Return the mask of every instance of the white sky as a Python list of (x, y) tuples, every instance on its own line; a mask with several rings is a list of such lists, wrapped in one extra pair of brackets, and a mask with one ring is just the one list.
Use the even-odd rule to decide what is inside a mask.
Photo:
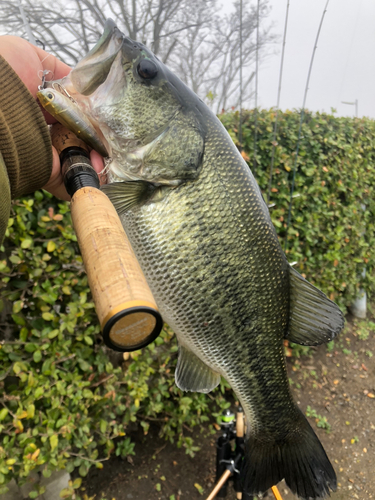
[[(306, 108), (315, 111), (331, 112), (331, 107), (336, 109), (339, 116), (355, 116), (355, 106), (341, 104), (341, 101), (353, 102), (358, 98), (358, 115), (375, 118), (375, 0), (330, 0), (323, 24), (314, 61), (307, 99)], [(290, 0), (289, 15), (280, 105), (281, 109), (301, 108), (307, 79), (308, 70), (317, 33), (326, 0)], [(279, 34), (280, 40), (273, 54), (261, 62), (259, 76), (258, 107), (268, 108), (276, 105), (283, 33), (284, 28), (287, 0), (269, 0), (272, 7), (270, 18), (274, 23), (274, 33)]]
[[(331, 108), (335, 108), (339, 116), (355, 116), (355, 106), (342, 104), (341, 101), (353, 102), (358, 99), (358, 115), (375, 118), (375, 0), (330, 0), (323, 24), (315, 56), (306, 104), (306, 108), (315, 111), (331, 112)], [(288, 27), (280, 105), (280, 109), (301, 109), (308, 71), (316, 36), (326, 0), (290, 0)], [(285, 19), (287, 0), (268, 0), (272, 9), (268, 20), (274, 24), (273, 33), (279, 34), (279, 41), (272, 50), (272, 54), (260, 61), (258, 100), (258, 107), (265, 108), (276, 106), (283, 34)], [(222, 0), (225, 12), (231, 10), (232, 0)], [(248, 68), (251, 73), (256, 68)], [(250, 105), (254, 107), (254, 100)]]

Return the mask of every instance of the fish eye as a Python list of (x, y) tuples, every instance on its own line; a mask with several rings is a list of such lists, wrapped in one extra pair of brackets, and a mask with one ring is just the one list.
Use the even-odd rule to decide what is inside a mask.
[(54, 95), (51, 93), (47, 93), (46, 96), (48, 99), (53, 100), (54, 99)]
[(140, 76), (145, 79), (150, 79), (154, 78), (157, 74), (158, 70), (156, 64), (153, 62), (147, 59), (142, 59), (139, 63), (137, 67), (137, 71)]

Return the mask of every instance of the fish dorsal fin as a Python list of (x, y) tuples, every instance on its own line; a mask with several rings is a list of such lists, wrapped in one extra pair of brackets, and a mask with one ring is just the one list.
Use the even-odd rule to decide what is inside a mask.
[(177, 387), (184, 391), (208, 393), (219, 385), (221, 377), (219, 373), (213, 371), (192, 352), (181, 345), (179, 345), (179, 352), (178, 361), (175, 374), (175, 380)]
[(344, 326), (344, 318), (342, 313), (338, 306), (328, 298), (325, 294), (302, 277), (297, 271), (290, 267), (290, 319), (289, 330), (286, 336), (287, 339), (298, 344), (312, 346), (319, 345), (330, 341), (338, 335)]
[(111, 201), (119, 215), (123, 214), (128, 210), (133, 207), (142, 205), (148, 201), (155, 192), (157, 188), (156, 186), (148, 182), (139, 180), (133, 181), (117, 182), (101, 186), (101, 190), (106, 194)]

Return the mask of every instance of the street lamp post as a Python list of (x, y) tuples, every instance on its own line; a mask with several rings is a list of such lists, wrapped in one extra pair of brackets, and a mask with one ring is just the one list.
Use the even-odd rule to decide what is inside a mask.
[[(359, 293), (356, 298), (351, 307), (351, 312), (352, 310), (353, 315), (359, 318), (365, 318), (367, 310), (367, 299), (366, 292), (362, 289), (360, 289)], [(355, 113), (356, 119), (358, 116), (358, 98), (353, 102), (340, 101), (344, 104), (349, 105), (355, 105)], [(365, 277), (366, 273), (366, 268), (364, 268), (361, 274), (362, 277)], [(361, 205), (362, 210), (365, 211), (366, 207), (365, 203)]]
[(342, 101), (340, 102), (347, 105), (354, 105), (355, 107), (355, 117), (358, 117), (358, 99), (357, 98), (354, 102), (350, 102)]

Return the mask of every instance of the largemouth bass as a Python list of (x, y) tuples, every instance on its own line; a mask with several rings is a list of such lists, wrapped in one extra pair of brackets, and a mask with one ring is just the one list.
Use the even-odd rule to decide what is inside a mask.
[(179, 349), (175, 378), (177, 386), (185, 391), (209, 392), (217, 386), (222, 375), (230, 383), (246, 414), (247, 428), (243, 486), (245, 499), (264, 492), (284, 478), (292, 492), (305, 499), (321, 499), (336, 489), (336, 475), (323, 447), (304, 416), (293, 400), (289, 387), (283, 348), (284, 338), (303, 345), (316, 345), (332, 340), (343, 328), (343, 317), (338, 307), (290, 266), (281, 248), (266, 205), (256, 181), (222, 124), (206, 105), (143, 45), (126, 38), (109, 19), (102, 37), (89, 54), (60, 82), (101, 132), (112, 161), (109, 167), (110, 184), (103, 188), (121, 215), (122, 221), (163, 317), (176, 333)]

